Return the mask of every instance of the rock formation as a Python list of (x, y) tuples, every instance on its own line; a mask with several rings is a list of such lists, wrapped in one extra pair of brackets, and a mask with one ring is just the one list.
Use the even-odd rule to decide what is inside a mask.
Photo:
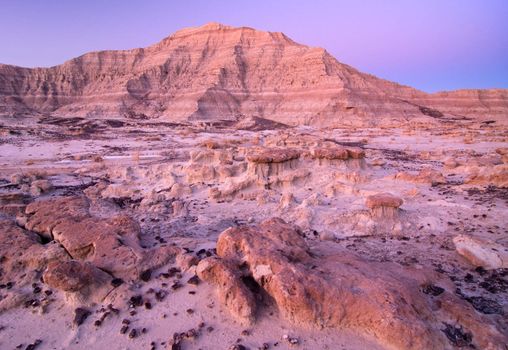
[(294, 227), (279, 219), (269, 219), (254, 227), (229, 228), (220, 235), (217, 244), (217, 253), (220, 258), (206, 258), (197, 266), (200, 277), (216, 286), (221, 300), (231, 312), (245, 322), (255, 318), (256, 313), (253, 282), (245, 283), (250, 279), (273, 299), (282, 315), (290, 321), (322, 327), (352, 328), (362, 333), (372, 335), (388, 347), (396, 349), (441, 349), (449, 346), (443, 331), (443, 324), (455, 323), (453, 327), (462, 327), (474, 333), (471, 344), (486, 349), (501, 348), (508, 341), (508, 337), (493, 325), (489, 328), (484, 326), (485, 319), (475, 313), (470, 306), (455, 296), (452, 291), (446, 291), (433, 295), (427, 291), (429, 287), (439, 282), (435, 275), (429, 272), (406, 269), (394, 264), (368, 262), (346, 251), (330, 253), (325, 246), (310, 247)]
[[(473, 118), (502, 120), (508, 110), (508, 90), (469, 90), (428, 94), (365, 74), (339, 62), (324, 49), (305, 46), (294, 42), (282, 33), (263, 32), (244, 27), (237, 28), (213, 23), (201, 27), (184, 29), (149, 47), (122, 51), (108, 51), (92, 52), (50, 68), (24, 68), (0, 64), (0, 114), (50, 114), (56, 116), (103, 117), (120, 117), (134, 119), (150, 119), (157, 118), (172, 121), (194, 121), (215, 122), (221, 120), (239, 121), (243, 118), (261, 118), (289, 125), (314, 125), (322, 127), (348, 125), (397, 125), (412, 119), (429, 124), (436, 120)], [(238, 128), (256, 128), (259, 122), (239, 123)]]

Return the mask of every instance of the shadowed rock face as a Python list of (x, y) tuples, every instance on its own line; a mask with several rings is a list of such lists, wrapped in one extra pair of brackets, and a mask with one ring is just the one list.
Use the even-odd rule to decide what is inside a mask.
[(378, 263), (366, 261), (346, 251), (338, 254), (336, 250), (332, 253), (323, 246), (310, 247), (294, 227), (279, 219), (269, 219), (257, 226), (230, 228), (220, 235), (217, 244), (217, 254), (222, 260), (210, 258), (204, 260), (197, 266), (201, 278), (217, 286), (221, 300), (241, 321), (249, 321), (255, 317), (255, 309), (240, 276), (253, 278), (261, 288), (273, 298), (282, 315), (293, 322), (324, 327), (348, 327), (376, 337), (383, 344), (394, 349), (438, 349), (451, 347), (441, 328), (443, 324), (452, 322), (473, 334), (472, 343), (481, 348), (498, 349), (508, 340), (495, 326), (485, 327), (486, 320), (449, 291), (434, 296), (425, 292), (425, 286), (434, 285), (437, 277), (434, 273), (409, 269), (390, 263)]
[(434, 94), (428, 94), (365, 74), (339, 62), (323, 49), (299, 45), (281, 33), (264, 32), (244, 27), (237, 28), (212, 23), (201, 27), (185, 29), (149, 47), (123, 51), (105, 51), (89, 53), (54, 67), (30, 69), (0, 64), (0, 113), (10, 114), (25, 113), (46, 113), (69, 116), (121, 116), (129, 118), (165, 118), (173, 121), (196, 120), (235, 120), (240, 116), (264, 118), (290, 125), (310, 124), (320, 126), (357, 125), (402, 122), (412, 118), (437, 119), (473, 117), (490, 118), (502, 117), (508, 110), (508, 92), (504, 90), (471, 90)]

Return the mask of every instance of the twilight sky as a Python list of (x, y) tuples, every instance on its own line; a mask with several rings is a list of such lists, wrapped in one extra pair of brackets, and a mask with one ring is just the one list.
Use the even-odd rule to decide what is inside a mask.
[(307, 45), (324, 47), (339, 60), (365, 72), (430, 92), (463, 88), (508, 88), (508, 0), (306, 0), (50, 0), (0, 0), (0, 63), (31, 67), (56, 65), (89, 51), (108, 49), (125, 49), (148, 46), (184, 27), (197, 26), (213, 21), (235, 26), (249, 26), (257, 29), (283, 32), (296, 41)]

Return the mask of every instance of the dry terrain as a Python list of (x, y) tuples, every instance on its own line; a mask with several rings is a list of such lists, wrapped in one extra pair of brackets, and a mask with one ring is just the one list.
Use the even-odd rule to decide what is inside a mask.
[(195, 29), (186, 29), (149, 48), (88, 54), (57, 67), (30, 69), (0, 65), (0, 349), (282, 349), (508, 349), (508, 99), (506, 90), (473, 91), (427, 94), (364, 74), (340, 63), (324, 51), (296, 44), (284, 35), (212, 24)]

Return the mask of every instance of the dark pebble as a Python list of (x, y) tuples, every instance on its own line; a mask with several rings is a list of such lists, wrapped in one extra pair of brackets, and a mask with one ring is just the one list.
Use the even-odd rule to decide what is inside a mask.
[(32, 343), (28, 345), (27, 346), (25, 350), (33, 350), (37, 348), (35, 347), (38, 347), (42, 342), (42, 340), (38, 339), (36, 340)]
[(148, 282), (150, 280), (151, 276), (151, 271), (152, 270), (148, 269), (144, 271), (140, 274), (140, 279), (145, 282)]
[(445, 291), (442, 287), (436, 286), (431, 284), (427, 284), (422, 287), (422, 291), (423, 293), (435, 296), (437, 296), (441, 294)]
[(444, 323), (446, 329), (442, 329), (443, 332), (452, 344), (458, 347), (462, 347), (469, 346), (471, 342), (473, 337), (471, 333), (466, 331), (461, 327), (456, 327), (450, 324)]
[(129, 335), (128, 335), (130, 339), (136, 338), (137, 336), (137, 331), (136, 329), (132, 329), (129, 333)]
[(84, 323), (84, 322), (88, 317), (91, 313), (89, 310), (79, 307), (81, 308), (76, 308), (74, 312), (75, 313), (74, 320), (74, 324), (77, 326), (79, 326)]
[(129, 327), (128, 325), (125, 325), (121, 327), (120, 332), (122, 334), (124, 334), (128, 331)]
[(200, 282), (200, 280), (198, 276), (196, 275), (192, 276), (187, 282), (189, 284), (194, 285), (198, 285)]
[(113, 287), (117, 287), (123, 284), (124, 283), (123, 279), (119, 278), (114, 278), (111, 282), (111, 283)]

